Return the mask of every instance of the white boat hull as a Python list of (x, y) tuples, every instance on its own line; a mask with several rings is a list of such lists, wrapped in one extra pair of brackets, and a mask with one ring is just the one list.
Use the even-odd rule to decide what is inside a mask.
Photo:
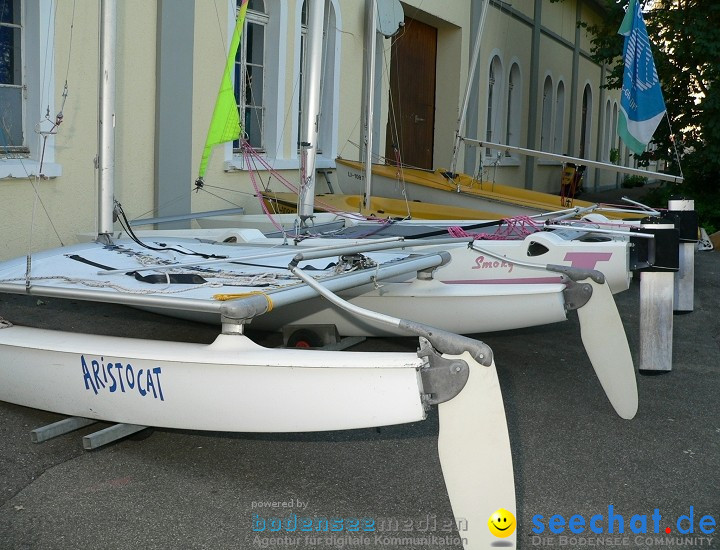
[[(368, 284), (341, 291), (339, 295), (355, 304), (374, 311), (436, 326), (450, 332), (473, 334), (533, 326), (564, 321), (566, 314), (563, 292), (565, 287), (558, 275), (527, 269), (527, 280), (515, 280), (514, 272), (500, 282), (493, 279), (491, 284), (484, 284), (490, 269), (476, 269), (478, 253), (468, 249), (466, 243), (451, 246), (425, 247), (429, 250), (449, 252), (451, 259), (448, 264), (437, 269), (433, 280), (416, 279), (414, 272), (374, 285)], [(325, 300), (314, 298), (300, 303), (285, 305), (253, 319), (251, 327), (266, 330), (279, 330), (287, 324), (316, 324), (335, 325), (344, 336), (386, 336), (407, 335), (400, 331), (352, 317), (334, 308)], [(33, 274), (49, 277), (74, 270), (79, 278), (104, 280), (139, 291), (144, 289), (173, 292), (173, 286), (166, 289), (164, 284), (146, 285), (129, 278), (124, 273), (102, 277), (97, 274), (97, 268), (67, 258), (71, 255), (79, 255), (88, 260), (116, 267), (127, 264), (129, 272), (134, 267), (126, 252), (100, 249), (93, 242), (58, 251), (34, 255)], [(257, 260), (282, 274), (293, 255), (318, 245), (347, 245), (347, 240), (308, 239), (299, 246), (282, 246), (281, 239), (268, 239), (256, 231), (247, 230), (195, 231), (196, 238), (224, 240), (230, 238), (239, 241), (238, 245), (220, 244), (209, 250), (239, 258), (264, 250), (287, 250), (284, 258)], [(141, 308), (188, 320), (216, 323), (221, 320), (218, 311), (210, 313), (191, 307), (155, 307), (149, 303)], [(217, 292), (243, 293), (230, 287), (189, 289), (175, 296), (211, 300)], [(509, 255), (521, 258), (526, 254), (527, 242), (491, 243)], [(23, 258), (6, 263), (7, 269), (0, 271), (0, 282), (5, 272), (21, 281), (25, 266)], [(154, 233), (154, 240), (162, 239), (169, 243), (184, 243), (186, 247), (198, 247), (198, 242), (191, 239), (179, 240), (177, 232)], [(37, 285), (70, 285), (66, 282), (49, 279), (36, 281)], [(245, 264), (225, 264), (222, 269), (245, 269)], [(562, 264), (561, 251), (551, 257)], [(404, 250), (390, 257), (400, 257), (412, 251)], [(138, 305), (130, 302), (130, 294), (126, 293), (127, 304)], [(109, 294), (112, 288), (101, 288)]]
[[(512, 241), (480, 240), (475, 243), (478, 248), (485, 249), (514, 260), (543, 265), (557, 265), (598, 270), (604, 274), (613, 294), (629, 289), (632, 273), (629, 268), (629, 243), (625, 240), (608, 240), (589, 242), (564, 239), (555, 232), (539, 232), (530, 235), (522, 240)], [(529, 285), (555, 283), (561, 281), (558, 274), (539, 269), (529, 268), (509, 263), (465, 247), (449, 249), (452, 258), (450, 262), (437, 270), (437, 278), (449, 284), (483, 284), (487, 285), (520, 284)], [(433, 250), (430, 246), (423, 251)]]
[(16, 326), (0, 329), (0, 400), (20, 405), (72, 416), (122, 423), (182, 429), (243, 432), (296, 432), (347, 429), (406, 423), (423, 419), (426, 415), (421, 398), (422, 389), (418, 372), (423, 360), (409, 353), (358, 353), (271, 349), (260, 347), (242, 335), (221, 335), (210, 345), (155, 341), (71, 333)]
[[(630, 244), (626, 238), (599, 237), (586, 241), (571, 237), (581, 235), (579, 231), (569, 230), (567, 239), (561, 231), (532, 233), (523, 239), (481, 240), (476, 241), (478, 247), (485, 248), (510, 259), (540, 264), (551, 264), (598, 270), (603, 273), (613, 294), (627, 290), (632, 279), (629, 262), (629, 250)], [(449, 284), (543, 284), (560, 282), (560, 276), (554, 273), (513, 265), (468, 249), (467, 244), (415, 247), (409, 239), (408, 246), (402, 250), (423, 253), (444, 249), (452, 255), (451, 261), (437, 270), (437, 279)], [(248, 223), (241, 216), (235, 217), (226, 216), (223, 220), (226, 229), (199, 229), (177, 232), (157, 232), (156, 235), (174, 235), (204, 239), (233, 240), (239, 243), (258, 244), (265, 243), (269, 246), (278, 246), (286, 240), (275, 238), (267, 238), (249, 229), (232, 229), (237, 223), (239, 228)], [(426, 226), (431, 229), (446, 229), (451, 226), (475, 224), (477, 220), (458, 220), (450, 222), (407, 220), (401, 223), (408, 226)], [(346, 239), (318, 237), (305, 239), (299, 243), (299, 247), (325, 244), (340, 244), (360, 241)], [(369, 231), (378, 227), (366, 222)]]
[[(384, 314), (398, 316), (419, 322), (429, 322), (448, 331), (463, 334), (473, 334), (533, 326), (567, 320), (563, 294), (564, 285), (556, 284), (534, 285), (530, 287), (526, 285), (477, 286), (469, 288), (464, 285), (450, 285), (434, 280), (409, 283), (385, 283), (375, 290), (370, 286), (340, 293), (340, 296), (361, 307)], [(369, 321), (350, 316), (321, 299), (317, 299), (287, 306), (255, 319), (251, 326), (259, 329), (273, 330), (288, 324), (334, 324), (341, 334), (349, 336), (406, 336), (406, 333), (390, 330), (387, 326), (374, 325)]]

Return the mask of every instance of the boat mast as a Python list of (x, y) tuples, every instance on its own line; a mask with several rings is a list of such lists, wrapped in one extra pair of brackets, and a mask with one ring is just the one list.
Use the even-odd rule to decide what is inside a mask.
[(100, 60), (99, 93), (98, 166), (98, 240), (109, 241), (113, 230), (114, 194), (115, 120), (115, 58), (114, 54), (116, 41), (116, 0), (102, 0), (100, 10)]
[(474, 46), (472, 59), (469, 67), (469, 71), (465, 93), (460, 112), (457, 124), (452, 157), (449, 174), (454, 177), (457, 164), (457, 160), (462, 139), (461, 133), (465, 123), (471, 90), (474, 82), (474, 77), (477, 66), (481, 44), (482, 36), (489, 4), (489, 0), (484, 0)]
[(370, 209), (372, 190), (372, 160), (374, 108), (375, 78), (375, 66), (377, 35), (377, 0), (367, 0), (366, 5), (366, 52), (367, 60), (365, 64), (365, 103), (366, 107), (365, 120), (365, 138), (364, 142), (365, 148), (365, 190), (363, 200), (363, 208)]
[(322, 51), (324, 8), (325, 0), (308, 0), (309, 4), (307, 40), (306, 64), (307, 70), (305, 81), (302, 128), (301, 147), (304, 157), (304, 169), (301, 175), (302, 181), (299, 199), (298, 213), (302, 224), (308, 219), (313, 218), (314, 206), (315, 182), (316, 176), (315, 169), (318, 144), (318, 134), (322, 69)]

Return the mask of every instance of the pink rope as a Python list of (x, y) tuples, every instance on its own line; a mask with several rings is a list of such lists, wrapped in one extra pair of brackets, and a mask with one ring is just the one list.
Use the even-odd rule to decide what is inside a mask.
[[(295, 194), (299, 194), (299, 188), (268, 163), (268, 161), (261, 155), (245, 140), (241, 140), (240, 143), (242, 152), (247, 166), (252, 169), (249, 170), (252, 184), (256, 194), (264, 213), (270, 217), (273, 224), (279, 230), (283, 229), (274, 219), (271, 213), (264, 202), (262, 192), (257, 184), (255, 177), (255, 173), (258, 169), (269, 172), (284, 187)], [(315, 203), (320, 206), (326, 211), (340, 217), (347, 219), (373, 221), (381, 223), (387, 223), (384, 219), (363, 216), (358, 213), (350, 213), (336, 208), (316, 198)]]
[[(276, 221), (273, 215), (268, 208), (264, 200), (256, 180), (255, 173), (255, 169), (249, 170), (251, 182), (263, 211), (268, 217), (273, 225), (278, 231), (282, 232), (285, 230), (280, 223)], [(248, 147), (242, 147), (243, 157), (248, 166), (250, 166), (251, 156), (248, 152), (248, 149), (254, 151), (248, 144)], [(243, 139), (243, 144), (246, 143)]]
[(479, 240), (503, 240), (522, 239), (529, 235), (542, 229), (542, 224), (539, 224), (531, 218), (527, 216), (519, 216), (512, 218), (502, 219), (500, 224), (494, 233), (468, 233), (461, 227), (457, 226), (449, 227), (448, 232), (453, 238), (463, 238), (472, 237)]

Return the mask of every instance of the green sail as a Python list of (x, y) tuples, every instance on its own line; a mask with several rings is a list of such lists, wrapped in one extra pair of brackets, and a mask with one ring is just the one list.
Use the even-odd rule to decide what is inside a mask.
[(216, 145), (235, 140), (241, 135), (242, 131), (234, 90), (233, 82), (231, 77), (241, 36), (249, 0), (243, 0), (238, 15), (227, 60), (208, 133), (199, 168), (199, 180), (204, 177), (212, 149)]

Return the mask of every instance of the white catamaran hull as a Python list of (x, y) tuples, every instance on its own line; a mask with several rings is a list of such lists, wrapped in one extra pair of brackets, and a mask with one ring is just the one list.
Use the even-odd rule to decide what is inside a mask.
[[(407, 323), (388, 323), (382, 316), (398, 317), (457, 333), (471, 334), (561, 321), (575, 298), (566, 303), (566, 285), (577, 288), (576, 282), (558, 282), (557, 272), (540, 270), (541, 276), (552, 275), (555, 281), (529, 284), (479, 284), (475, 281), (447, 281), (455, 273), (442, 271), (463, 257), (471, 264), (458, 269), (464, 278), (478, 266), (477, 251), (468, 249), (466, 243), (449, 246), (433, 245), (422, 247), (424, 254), (385, 250), (398, 244), (396, 240), (367, 242), (349, 246), (347, 239), (335, 244), (322, 240), (319, 246), (285, 246), (266, 238), (240, 245), (156, 236), (144, 246), (132, 241), (117, 240), (108, 245), (92, 242), (34, 254), (31, 260), (20, 258), (0, 264), (0, 291), (123, 304), (160, 311), (171, 316), (236, 324), (252, 322), (254, 327), (278, 330), (288, 324), (335, 324), (343, 335), (407, 335), (414, 331)], [(62, 364), (88, 371), (87, 388), (100, 391), (92, 360), (103, 370), (103, 360), (122, 365), (143, 358), (123, 353), (119, 345), (88, 348), (85, 364), (76, 355), (63, 358)], [(589, 310), (583, 318), (594, 344), (610, 328), (591, 313), (607, 300), (607, 307), (616, 312), (607, 282), (597, 279), (604, 292), (593, 298), (593, 290), (586, 285), (583, 291), (590, 301), (573, 305)], [(635, 377), (629, 351), (616, 361), (597, 347), (587, 346), (594, 368), (604, 373), (616, 363), (621, 364), (623, 379)], [(374, 311), (374, 316), (349, 315), (316, 298), (322, 289), (347, 294), (353, 305)], [(249, 367), (273, 365), (265, 359), (248, 355), (251, 348), (241, 346), (233, 352), (242, 354), (241, 364)], [(197, 367), (215, 373), (199, 347), (189, 347), (180, 357), (196, 357)], [(621, 342), (627, 341), (618, 315), (611, 330)], [(542, 235), (550, 247), (535, 242), (533, 250), (552, 248), (552, 240), (561, 239), (555, 234)], [(141, 367), (148, 383), (152, 381), (150, 364), (134, 365), (133, 374)], [(28, 338), (27, 347), (43, 349), (44, 338)], [(526, 256), (528, 243), (515, 241), (517, 257)], [(317, 363), (294, 363), (294, 356), (285, 366), (298, 370)], [(8, 347), (7, 356), (13, 365), (24, 363)], [(83, 416), (87, 403), (80, 410), (66, 409), (63, 413)], [(621, 416), (632, 417), (634, 405), (620, 411)], [(52, 364), (52, 358), (32, 359), (37, 364)], [(234, 380), (216, 380), (225, 389)], [(9, 332), (24, 336), (16, 329), (3, 329), (6, 338)], [(539, 255), (550, 263), (552, 256), (547, 251)], [(139, 423), (137, 419), (123, 417), (117, 421)], [(111, 374), (105, 371), (101, 382), (108, 383)], [(210, 364), (233, 363), (219, 358)], [(272, 402), (272, 394), (265, 394), (263, 400)], [(42, 406), (39, 402), (26, 401), (29, 406)], [(56, 336), (48, 335), (48, 341), (58, 341)], [(538, 270), (525, 267), (533, 275)], [(581, 280), (591, 275), (582, 272)]]
[[(210, 346), (80, 334), (6, 325), (0, 329), (0, 400), (70, 416), (135, 425), (198, 430), (245, 432), (292, 432), (347, 429), (389, 425), (424, 420), (428, 403), (421, 370), (428, 367), (428, 361), (414, 354), (381, 352), (367, 353), (330, 352), (266, 349), (256, 345), (240, 334), (221, 335)], [(454, 514), (470, 525), (461, 535), (467, 540), (466, 548), (482, 548), (493, 542), (493, 536), (483, 527), (488, 511), (499, 505), (515, 511), (515, 497), (511, 450), (503, 404), (494, 361), (481, 365), (466, 351), (459, 356), (443, 354), (439, 370), (444, 377), (462, 369), (465, 379), (438, 405), (441, 423), (438, 443), (440, 460)]]
[[(632, 276), (629, 265), (629, 242), (625, 240), (605, 240), (589, 242), (564, 238), (557, 232), (538, 232), (516, 241), (475, 241), (476, 248), (483, 249), (512, 260), (542, 265), (559, 265), (588, 270), (592, 268), (603, 273), (612, 292), (616, 293), (628, 290)], [(548, 272), (541, 269), (524, 267), (465, 247), (449, 249), (452, 259), (447, 265), (438, 269), (438, 279), (450, 284), (487, 284), (491, 285), (511, 283), (533, 285), (559, 282), (560, 278), (557, 274)]]
[[(449, 285), (435, 280), (410, 283), (384, 283), (378, 288), (368, 286), (340, 293), (343, 298), (358, 306), (388, 315), (398, 315), (414, 320), (431, 319), (434, 325), (459, 334), (472, 334), (528, 327), (567, 320), (563, 294), (564, 284), (476, 286), (469, 288), (464, 285)], [(404, 332), (397, 331), (351, 316), (320, 299), (314, 299), (298, 304), (293, 304), (255, 319), (251, 327), (272, 331), (289, 324), (331, 324), (336, 326), (340, 334), (351, 336), (406, 336)]]
[[(342, 291), (340, 295), (355, 304), (380, 313), (403, 316), (421, 322), (431, 318), (436, 326), (453, 332), (472, 334), (533, 326), (563, 321), (566, 317), (563, 281), (558, 273), (526, 267), (492, 257), (468, 248), (467, 244), (414, 246), (411, 239), (401, 253), (433, 253), (442, 251), (450, 255), (450, 261), (436, 269), (432, 280), (421, 280), (409, 274), (378, 285), (368, 284)], [(538, 232), (520, 241), (479, 241), (478, 245), (506, 258), (540, 265), (551, 264), (603, 271), (612, 293), (626, 290), (629, 284), (627, 241), (607, 239), (601, 242), (582, 242), (561, 237), (559, 232)], [(373, 240), (324, 239), (312, 238), (301, 241), (298, 246), (288, 245), (281, 239), (267, 238), (255, 230), (241, 229), (191, 230), (139, 232), (143, 239), (184, 239), (188, 247), (197, 245), (199, 240), (238, 243), (213, 245), (215, 252), (237, 257), (252, 255), (254, 250), (288, 250), (286, 258), (274, 260), (257, 260), (281, 270), (293, 254), (317, 246), (345, 246), (359, 242), (373, 244)], [(323, 300), (311, 299), (275, 310), (253, 319), (252, 328), (276, 331), (289, 324), (334, 324), (340, 333), (347, 336), (390, 336), (404, 333), (346, 315)], [(182, 308), (162, 311), (148, 308), (180, 318), (206, 322), (219, 322), (219, 316)], [(104, 261), (113, 265), (126, 261), (112, 258)], [(18, 260), (16, 269), (24, 268), (24, 263)], [(128, 271), (138, 267), (128, 263)]]
[[(570, 229), (557, 231), (538, 231), (520, 239), (492, 239), (476, 241), (476, 246), (512, 260), (537, 264), (538, 268), (523, 267), (468, 248), (467, 242), (459, 241), (457, 245), (414, 245), (412, 239), (408, 239), (403, 250), (407, 252), (425, 253), (445, 249), (451, 256), (451, 261), (437, 270), (436, 278), (444, 283), (466, 285), (483, 284), (488, 285), (511, 284), (544, 284), (560, 282), (560, 275), (542, 270), (542, 266), (550, 264), (586, 269), (595, 269), (603, 273), (613, 294), (627, 290), (632, 279), (629, 258), (630, 243), (627, 238), (610, 238), (606, 236), (596, 236), (591, 239), (583, 240), (587, 232)], [(241, 217), (224, 216), (225, 228), (140, 232), (141, 236), (171, 237), (175, 235), (187, 238), (237, 242), (252, 245), (278, 246), (288, 241), (282, 238), (267, 238), (252, 229), (235, 227), (236, 219), (239, 226), (246, 224)], [(411, 220), (400, 222), (407, 227), (420, 226), (432, 230), (442, 230), (446, 232), (449, 227), (475, 224), (477, 220), (436, 221)], [(308, 246), (337, 245), (374, 241), (370, 239), (359, 240), (324, 237), (313, 237), (302, 240), (297, 249)], [(369, 232), (377, 228), (377, 224), (365, 223), (355, 227), (367, 227)]]
[(71, 333), (16, 326), (0, 329), (0, 400), (20, 405), (72, 416), (122, 423), (183, 429), (248, 432), (291, 432), (348, 429), (404, 423), (424, 419), (425, 413), (421, 399), (422, 389), (418, 371), (423, 360), (409, 353), (358, 353), (271, 349), (260, 347), (243, 335), (221, 335), (210, 345), (155, 341)]
[[(243, 245), (200, 243), (196, 240), (156, 236), (150, 243), (155, 247), (161, 239), (169, 247), (233, 257), (236, 261), (203, 266), (203, 257), (194, 259), (171, 251), (153, 252), (128, 241), (117, 240), (114, 246), (108, 247), (92, 242), (35, 254), (32, 258), (30, 292), (45, 296), (81, 298), (127, 304), (187, 320), (220, 323), (220, 302), (214, 296), (225, 294), (267, 293), (275, 304), (278, 299), (272, 292), (276, 282), (281, 290), (298, 284), (289, 274), (287, 265), (296, 253), (308, 250), (309, 246), (285, 246), (266, 238)], [(505, 284), (466, 284), (463, 279), (455, 283), (443, 279), (456, 277), (462, 279), (473, 273), (475, 252), (459, 245), (451, 248), (450, 256), (455, 255), (468, 266), (464, 275), (453, 270), (437, 278), (426, 280), (418, 278), (413, 271), (371, 284), (367, 284), (375, 274), (372, 266), (365, 284), (355, 284), (338, 290), (341, 296), (364, 308), (388, 315), (399, 315), (417, 322), (432, 320), (434, 326), (452, 332), (472, 334), (532, 326), (566, 320), (564, 285), (557, 276), (538, 284), (514, 284), (510, 278)], [(311, 292), (299, 302), (287, 303), (253, 319), (251, 327), (266, 330), (279, 330), (287, 324), (335, 324), (340, 333), (347, 336), (375, 336), (408, 335), (403, 331), (347, 315)], [(26, 258), (20, 258), (0, 264), (0, 291), (25, 292)], [(187, 284), (165, 281), (164, 271), (155, 272), (152, 267), (162, 268), (166, 262), (189, 263), (187, 268), (176, 270), (203, 275), (205, 284)], [(403, 251), (392, 253), (373, 253), (369, 255), (391, 266), (411, 252)], [(337, 257), (309, 263), (318, 266), (318, 270), (308, 272), (332, 274), (332, 270), (319, 269), (337, 262)], [(251, 284), (253, 276), (264, 277), (256, 286), (233, 286), (236, 280), (227, 275), (242, 276), (241, 284)], [(142, 267), (149, 269), (141, 273), (156, 277), (154, 284), (131, 276)], [(269, 252), (285, 254), (276, 258), (242, 260)], [(105, 274), (101, 267), (118, 268), (119, 273)], [(348, 241), (324, 242), (320, 245), (346, 245)], [(215, 286), (213, 274), (223, 282)], [(151, 266), (147, 263), (151, 257), (158, 259)], [(206, 302), (219, 307), (206, 308)], [(170, 308), (168, 299), (175, 300)]]

